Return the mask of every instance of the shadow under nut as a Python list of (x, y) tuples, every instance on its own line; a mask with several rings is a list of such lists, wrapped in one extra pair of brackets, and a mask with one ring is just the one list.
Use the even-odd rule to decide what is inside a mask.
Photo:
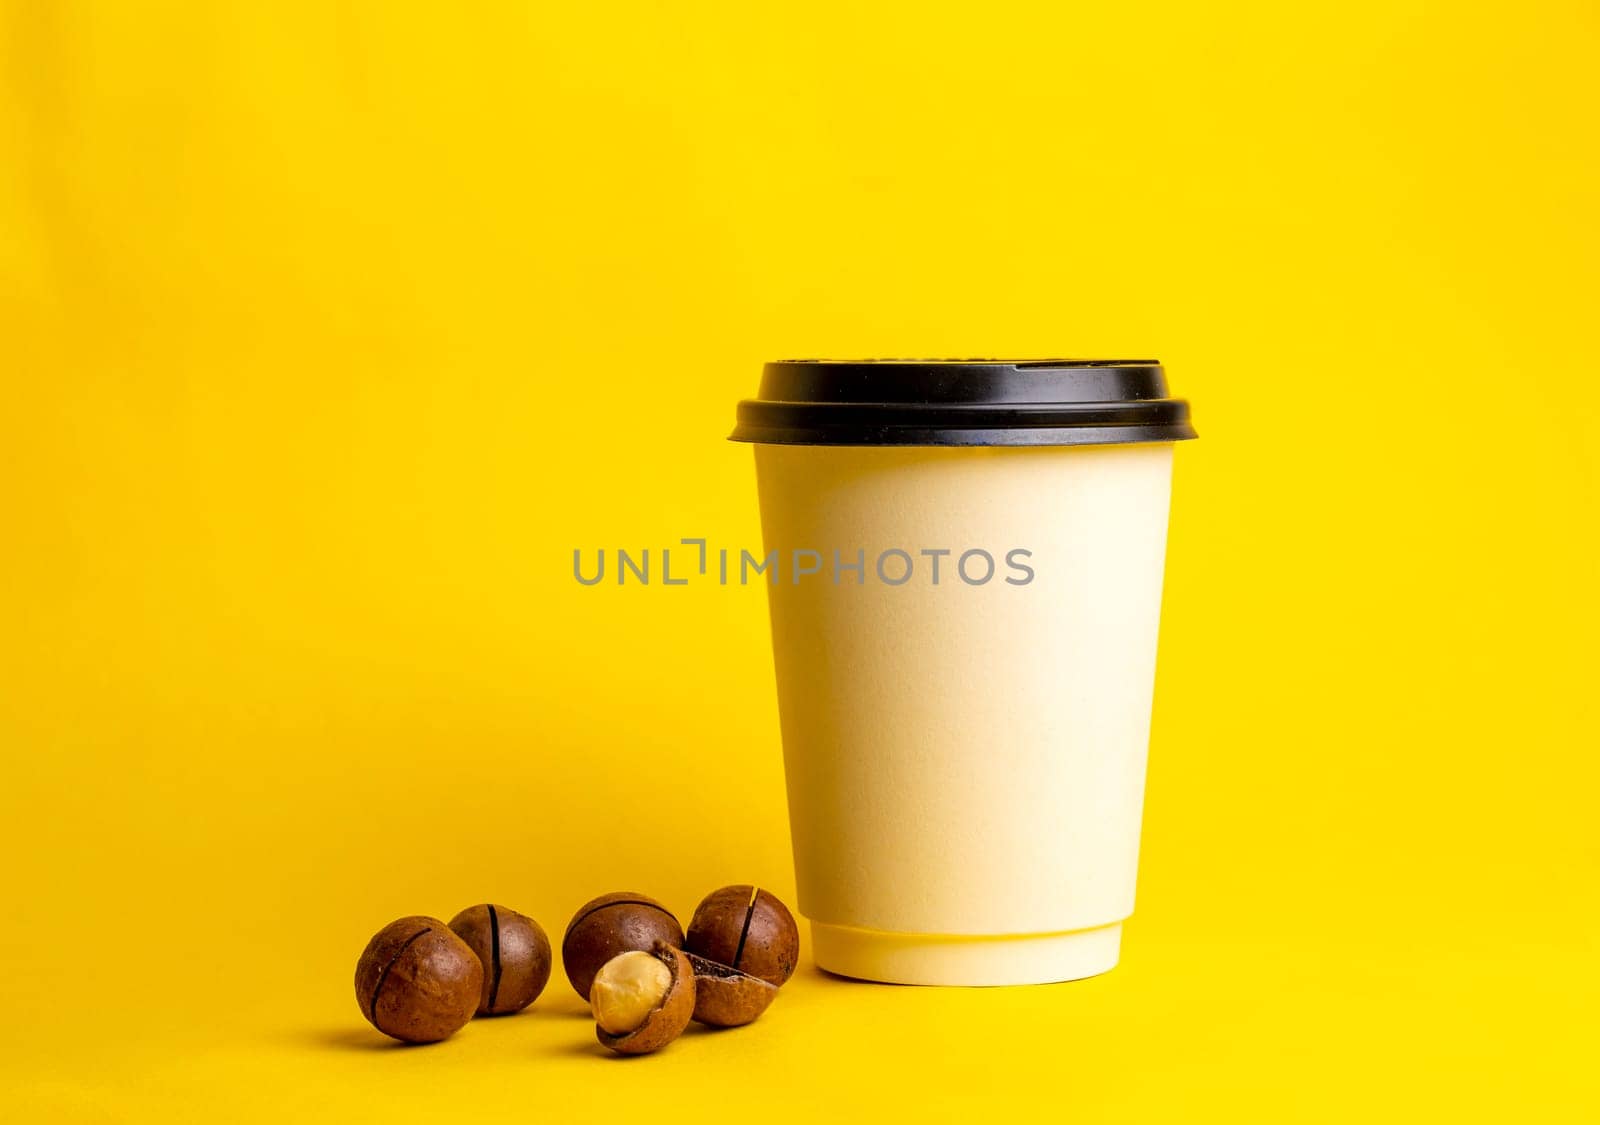
[(591, 900), (576, 912), (565, 933), (561, 953), (564, 970), (574, 990), (587, 1002), (595, 975), (606, 962), (621, 953), (632, 951), (651, 952), (658, 942), (673, 948), (682, 948), (685, 935), (676, 917), (657, 900), (635, 892), (615, 892)]
[(483, 984), (483, 966), (474, 952), (441, 920), (425, 916), (409, 916), (389, 924), (371, 939), (358, 962), (355, 978), (356, 996), (366, 1019), (382, 1033), (404, 1042), (425, 1043), (443, 1040), (468, 1023), (475, 1012)]
[(514, 1014), (529, 1006), (542, 992), (548, 982), (552, 965), (552, 950), (546, 933), (535, 920), (507, 907), (493, 904), (480, 904), (461, 911), (449, 923), (450, 927), (477, 955), (484, 968), (484, 977), (476, 1015), (483, 1016)]

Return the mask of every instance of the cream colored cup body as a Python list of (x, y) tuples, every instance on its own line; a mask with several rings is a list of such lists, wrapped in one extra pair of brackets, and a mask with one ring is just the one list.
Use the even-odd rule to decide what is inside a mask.
[[(755, 446), (765, 545), (785, 557), (769, 596), (800, 911), (811, 920), (818, 963), (844, 975), (918, 983), (987, 984), (1069, 979), (1104, 971), (1116, 963), (1121, 923), (1133, 910), (1173, 447), (1149, 445), (1038, 448)], [(883, 551), (904, 550), (915, 564), (909, 582), (892, 586), (876, 570)], [(972, 585), (957, 570), (959, 555), (975, 548), (996, 560), (990, 580)], [(789, 552), (819, 552), (820, 572), (797, 577)], [(864, 552), (866, 573), (834, 569), (834, 552), (848, 565)], [(901, 578), (906, 561), (894, 554), (883, 563), (889, 580)], [(970, 557), (966, 578), (984, 577), (982, 556)], [(935, 584), (929, 551), (944, 550)]]

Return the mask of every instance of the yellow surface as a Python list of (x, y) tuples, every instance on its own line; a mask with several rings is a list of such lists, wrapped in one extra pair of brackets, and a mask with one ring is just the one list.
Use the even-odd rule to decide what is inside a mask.
[[(1594, 691), (1596, 11), (1586, 2), (1255, 4), (96, 5), (15, 1), (0, 21), (0, 379), (0, 888), (0, 1093), (12, 1121), (1039, 1119), (1102, 1121), (1594, 1120), (1597, 992)], [(1093, 982), (1029, 990), (934, 991), (846, 984), (805, 967), (761, 1023), (627, 1063), (604, 1058), (560, 977), (529, 1015), (474, 1026), (441, 1047), (392, 1050), (359, 1019), (349, 977), (366, 937), (392, 917), (494, 899), (535, 914), (556, 935), (579, 902), (614, 887), (651, 891), (685, 912), (714, 885), (751, 879), (792, 892), (762, 590), (578, 587), (571, 549), (758, 540), (750, 451), (721, 441), (763, 358), (812, 354), (1157, 354), (1195, 405), (1203, 439), (1179, 452), (1140, 900), (1119, 970)]]

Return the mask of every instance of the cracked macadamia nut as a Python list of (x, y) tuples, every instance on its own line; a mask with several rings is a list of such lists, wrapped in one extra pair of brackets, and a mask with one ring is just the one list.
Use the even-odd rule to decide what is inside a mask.
[(714, 891), (703, 900), (691, 919), (684, 948), (690, 953), (781, 987), (790, 977), (797, 965), (799, 944), (798, 926), (788, 908), (770, 892), (748, 885), (734, 885)]
[(543, 991), (550, 975), (552, 963), (551, 947), (545, 932), (536, 921), (514, 910), (492, 904), (480, 904), (461, 911), (450, 921), (450, 927), (477, 955), (484, 968), (483, 985), (476, 1012), (480, 1016), (504, 1015), (518, 1012), (530, 1005)]
[(659, 941), (649, 952), (626, 951), (607, 961), (595, 974), (590, 997), (599, 1043), (620, 1054), (635, 1055), (655, 1051), (680, 1036), (693, 1016), (697, 982), (692, 967), (683, 951)]
[(696, 999), (693, 1017), (696, 1021), (715, 1027), (735, 1027), (751, 1023), (762, 1014), (777, 996), (778, 986), (725, 965), (710, 961), (691, 953), (687, 955), (695, 973)]
[(442, 921), (426, 916), (409, 916), (389, 924), (371, 939), (358, 962), (355, 978), (356, 995), (364, 1016), (381, 1032), (404, 1042), (425, 1043), (443, 1040), (468, 1023), (475, 1012), (483, 986), (484, 968), (473, 950)]
[(563, 967), (574, 990), (587, 1001), (595, 975), (601, 967), (619, 954), (631, 951), (651, 951), (658, 942), (676, 948), (683, 947), (684, 933), (676, 917), (656, 900), (635, 892), (615, 892), (595, 898), (578, 909), (566, 930), (562, 947)]

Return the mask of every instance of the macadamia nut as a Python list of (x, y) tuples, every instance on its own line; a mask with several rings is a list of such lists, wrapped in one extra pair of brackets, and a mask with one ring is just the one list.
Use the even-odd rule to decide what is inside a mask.
[(591, 1006), (597, 1023), (612, 1035), (622, 1035), (637, 1029), (661, 1003), (671, 983), (671, 974), (667, 965), (649, 952), (631, 951), (620, 954), (607, 962), (595, 976), (590, 995)]

